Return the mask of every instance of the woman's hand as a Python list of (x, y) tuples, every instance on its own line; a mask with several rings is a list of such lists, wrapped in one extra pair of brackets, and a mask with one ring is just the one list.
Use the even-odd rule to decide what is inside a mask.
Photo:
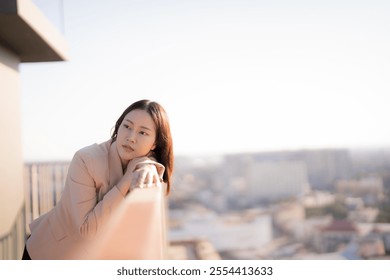
[(130, 191), (135, 188), (142, 188), (151, 187), (156, 185), (161, 187), (161, 179), (158, 173), (157, 169), (155, 165), (151, 163), (143, 163), (145, 160), (145, 158), (138, 158), (130, 161), (128, 165), (125, 173), (121, 180), (118, 182), (117, 187), (122, 193), (125, 196)]
[(146, 163), (144, 164), (139, 164), (133, 172), (132, 177), (131, 188), (142, 188), (151, 187), (156, 185), (161, 187), (161, 183), (160, 178), (155, 165), (150, 163)]

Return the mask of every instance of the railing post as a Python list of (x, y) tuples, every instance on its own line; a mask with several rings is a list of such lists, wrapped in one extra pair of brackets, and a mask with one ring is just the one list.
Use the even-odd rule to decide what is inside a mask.
[(163, 259), (167, 257), (166, 213), (164, 209), (165, 194), (162, 188), (152, 187), (153, 188), (136, 189), (132, 190), (123, 203), (112, 215), (104, 230), (97, 236), (96, 240), (92, 243), (89, 251), (90, 255), (85, 257), (88, 259), (135, 259), (152, 260)]

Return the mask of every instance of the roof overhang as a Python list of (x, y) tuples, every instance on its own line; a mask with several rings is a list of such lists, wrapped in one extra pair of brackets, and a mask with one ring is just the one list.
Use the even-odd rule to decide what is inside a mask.
[(19, 57), (21, 62), (29, 62), (62, 61), (67, 60), (67, 44), (61, 33), (53, 27), (53, 26), (37, 7), (33, 4), (31, 0), (0, 0), (0, 44), (6, 47), (15, 53)]

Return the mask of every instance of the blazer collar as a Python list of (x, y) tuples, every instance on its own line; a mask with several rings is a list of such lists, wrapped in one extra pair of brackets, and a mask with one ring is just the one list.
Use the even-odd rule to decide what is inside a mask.
[(121, 162), (117, 149), (117, 143), (116, 141), (110, 145), (109, 152), (109, 185), (112, 186), (116, 185), (123, 176), (123, 171)]

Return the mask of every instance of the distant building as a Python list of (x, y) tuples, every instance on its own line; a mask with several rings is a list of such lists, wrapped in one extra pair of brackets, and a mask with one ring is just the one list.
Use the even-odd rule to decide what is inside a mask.
[(290, 197), (301, 196), (310, 189), (308, 181), (307, 170), (305, 163), (300, 161), (282, 161), (280, 162), (255, 162), (249, 167), (248, 176), (248, 193), (252, 200), (259, 201), (273, 201)]
[(333, 220), (330, 224), (322, 228), (320, 228), (318, 233), (316, 237), (316, 241), (315, 245), (318, 252), (323, 253), (337, 252), (347, 245), (350, 241), (358, 237), (358, 230), (356, 226), (351, 222), (347, 220)]
[(171, 226), (169, 232), (169, 240), (172, 242), (191, 239), (201, 239), (205, 238), (210, 241), (218, 252), (228, 251), (249, 250), (257, 250), (272, 240), (273, 236), (272, 220), (270, 215), (266, 213), (258, 213), (255, 211), (248, 211), (219, 215), (211, 210), (200, 207), (184, 210), (170, 210), (170, 222)]
[(377, 238), (379, 235), (383, 242), (385, 253), (386, 255), (390, 255), (390, 223), (358, 223), (357, 225), (361, 234), (362, 237), (369, 236), (376, 236)]
[(385, 251), (387, 255), (390, 255), (390, 232), (387, 232), (383, 234), (384, 245), (385, 247)]
[(373, 257), (384, 256), (386, 252), (385, 251), (385, 245), (382, 237), (381, 234), (377, 233), (372, 233), (362, 238), (358, 241), (359, 248), (358, 251), (358, 255), (363, 258), (367, 259)]
[(390, 224), (370, 223), (357, 223), (356, 226), (359, 232), (359, 236), (351, 240), (345, 249), (340, 252), (348, 259), (366, 259), (370, 260), (381, 259), (390, 259), (389, 251), (387, 251), (386, 244), (386, 237), (390, 232)]
[(314, 208), (327, 206), (333, 204), (335, 201), (335, 196), (332, 194), (328, 192), (318, 191), (312, 191), (312, 192), (305, 194), (300, 200), (304, 207), (309, 208)]
[(322, 150), (308, 150), (299, 152), (296, 156), (300, 157), (307, 164), (309, 181), (313, 189), (322, 190), (333, 191), (334, 185), (335, 182), (340, 179), (350, 179), (352, 174), (352, 165), (349, 153), (347, 149), (326, 149)]
[(361, 209), (351, 210), (348, 213), (348, 220), (350, 220), (361, 223), (374, 223), (378, 215), (379, 211), (377, 208), (371, 207), (365, 207)]
[[(248, 154), (238, 154), (225, 156), (225, 160), (222, 167), (221, 175), (226, 181), (221, 183), (227, 187), (227, 192), (230, 193), (237, 191), (237, 184), (229, 185), (229, 179), (234, 179), (234, 181), (241, 180), (239, 188), (240, 190), (251, 187), (247, 185), (252, 183), (247, 180), (253, 179), (253, 175), (259, 177), (261, 175), (255, 175), (249, 170), (253, 170), (253, 165), (260, 164), (268, 165), (275, 164), (283, 165), (284, 162), (296, 163), (303, 165), (297, 168), (301, 168), (301, 172), (305, 172), (306, 179), (310, 188), (316, 190), (333, 191), (335, 181), (342, 179), (350, 179), (352, 176), (352, 165), (348, 149), (323, 149), (321, 150), (307, 150), (285, 151), (264, 152)], [(280, 167), (284, 169), (283, 174), (292, 176), (293, 171), (287, 172), (287, 168)]]
[(378, 176), (373, 176), (369, 177), (365, 177), (357, 180), (341, 180), (337, 181), (336, 186), (336, 193), (346, 198), (349, 197), (356, 197), (361, 198), (366, 206), (374, 206), (378, 204), (384, 197), (384, 190), (383, 179)]
[(300, 203), (294, 202), (288, 202), (286, 203), (279, 204), (274, 207), (275, 209), (272, 214), (273, 218), (274, 225), (278, 227), (278, 229), (292, 236), (296, 236), (297, 235), (296, 231), (299, 231), (299, 225), (302, 224), (305, 219), (305, 212), (304, 208)]

